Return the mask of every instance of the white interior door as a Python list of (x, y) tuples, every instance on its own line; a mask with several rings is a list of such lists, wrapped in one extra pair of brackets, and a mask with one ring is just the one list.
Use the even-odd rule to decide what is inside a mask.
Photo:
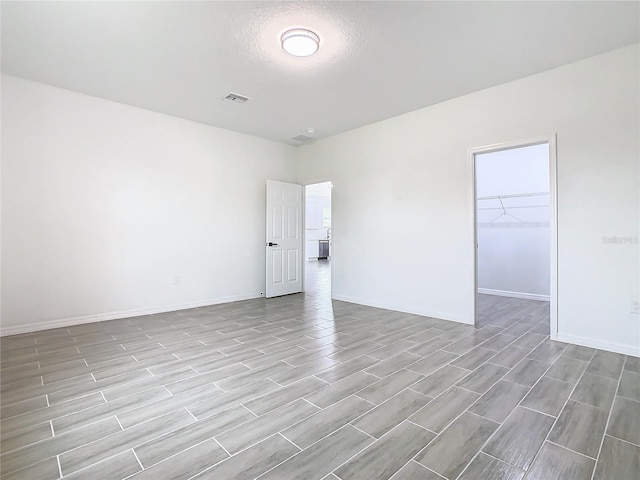
[(301, 185), (275, 181), (267, 180), (266, 221), (266, 297), (272, 297), (302, 292), (302, 266), (301, 262), (303, 249), (302, 244), (303, 240), (302, 227), (303, 192)]

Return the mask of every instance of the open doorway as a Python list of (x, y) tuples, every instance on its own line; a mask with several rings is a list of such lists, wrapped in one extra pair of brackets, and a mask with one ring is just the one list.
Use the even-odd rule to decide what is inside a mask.
[(475, 191), (474, 200), (476, 273), (475, 292), (475, 322), (478, 326), (493, 325), (512, 330), (514, 334), (526, 330), (541, 334), (549, 334), (553, 340), (557, 335), (556, 299), (556, 252), (555, 179), (555, 151), (553, 139), (476, 150), (472, 152)]
[(305, 186), (305, 261), (305, 293), (331, 298), (331, 255), (332, 251), (331, 230), (331, 182), (324, 182)]

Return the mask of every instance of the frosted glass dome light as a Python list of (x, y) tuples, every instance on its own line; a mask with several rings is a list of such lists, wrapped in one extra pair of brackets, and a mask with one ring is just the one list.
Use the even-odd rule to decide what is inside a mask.
[(303, 57), (312, 55), (318, 51), (320, 40), (317, 34), (307, 29), (292, 29), (282, 33), (281, 40), (282, 48), (288, 53), (294, 56)]

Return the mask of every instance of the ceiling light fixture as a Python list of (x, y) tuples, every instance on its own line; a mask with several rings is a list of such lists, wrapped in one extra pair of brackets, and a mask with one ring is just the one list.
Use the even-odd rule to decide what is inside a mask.
[(309, 30), (297, 28), (299, 29), (290, 29), (282, 34), (281, 39), (282, 49), (293, 56), (304, 57), (312, 55), (318, 51), (320, 40), (317, 34)]

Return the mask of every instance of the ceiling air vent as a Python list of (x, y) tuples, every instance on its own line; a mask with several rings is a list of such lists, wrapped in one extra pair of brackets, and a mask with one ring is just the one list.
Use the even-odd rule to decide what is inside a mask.
[(313, 138), (303, 134), (302, 134), (294, 137), (292, 137), (292, 140), (305, 143), (313, 140)]
[(244, 103), (248, 101), (249, 97), (244, 96), (234, 93), (231, 92), (223, 99), (228, 100), (238, 103)]

